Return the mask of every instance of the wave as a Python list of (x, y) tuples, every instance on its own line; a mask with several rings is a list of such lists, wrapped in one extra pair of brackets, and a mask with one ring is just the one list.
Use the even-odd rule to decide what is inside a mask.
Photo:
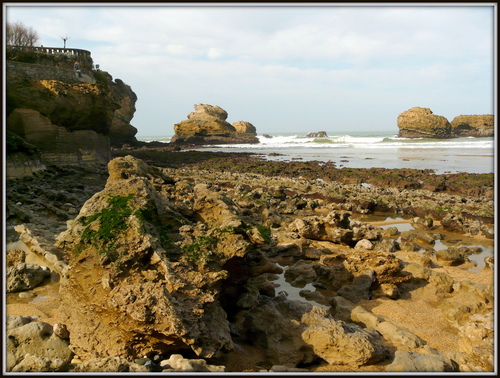
[[(308, 137), (304, 134), (296, 133), (292, 134), (256, 135), (260, 143), (251, 145), (222, 145), (213, 147), (231, 147), (235, 148), (239, 147), (256, 150), (269, 148), (283, 150), (292, 148), (295, 149), (331, 149), (346, 148), (369, 149), (389, 149), (393, 148), (418, 149), (448, 149), (452, 148), (465, 149), (494, 149), (494, 138), (478, 138), (468, 137), (448, 139), (416, 138), (401, 138), (394, 134), (390, 133), (359, 133), (345, 133), (320, 138)], [(170, 142), (172, 136), (144, 136), (137, 139), (146, 142), (156, 141), (166, 143)]]

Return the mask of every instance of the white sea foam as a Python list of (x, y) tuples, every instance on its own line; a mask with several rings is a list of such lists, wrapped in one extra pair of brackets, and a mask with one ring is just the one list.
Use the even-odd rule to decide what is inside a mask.
[[(329, 137), (319, 138), (306, 137), (306, 133), (274, 134), (270, 137), (262, 135), (257, 136), (260, 143), (254, 144), (218, 145), (203, 148), (203, 150), (227, 152), (247, 152), (265, 155), (267, 159), (287, 161), (299, 159), (301, 160), (334, 161), (339, 167), (362, 168), (376, 167), (397, 168), (432, 169), (437, 173), (456, 172), (483, 173), (494, 172), (494, 161), (495, 143), (494, 138), (475, 138), (433, 139), (421, 138), (417, 139), (399, 138), (392, 132), (340, 132), (332, 133), (328, 132)], [(140, 140), (168, 142), (171, 138), (169, 135), (162, 137), (147, 137), (137, 138)]]

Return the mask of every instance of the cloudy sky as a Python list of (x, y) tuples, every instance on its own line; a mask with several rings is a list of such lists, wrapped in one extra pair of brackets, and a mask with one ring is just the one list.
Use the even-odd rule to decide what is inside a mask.
[(173, 125), (187, 118), (194, 105), (201, 103), (220, 106), (228, 112), (228, 122), (247, 121), (255, 125), (259, 134), (268, 133), (327, 131), (397, 131), (397, 116), (413, 106), (426, 107), (450, 120), (461, 114), (494, 114), (495, 3), (430, 5), (419, 6), (402, 3), (398, 6), (380, 3), (368, 6), (334, 3), (280, 4), (209, 4), (155, 3), (151, 5), (127, 3), (120, 6), (110, 3), (100, 6), (88, 3), (51, 4), (37, 3), (27, 6), (21, 3), (4, 3), (6, 22), (20, 22), (40, 33), (39, 44), (49, 47), (63, 47), (62, 37), (69, 36), (67, 47), (90, 50), (95, 63), (113, 76), (129, 84), (138, 97), (135, 115), (131, 122), (138, 130), (137, 136), (173, 135)]

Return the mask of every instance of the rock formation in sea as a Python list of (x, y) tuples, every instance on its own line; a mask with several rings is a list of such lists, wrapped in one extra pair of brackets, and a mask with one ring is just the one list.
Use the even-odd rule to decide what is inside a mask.
[(494, 137), (494, 115), (461, 115), (456, 117), (451, 121), (452, 131), (457, 137)]
[[(19, 155), (9, 157), (7, 170), (15, 175), (32, 170), (33, 165), (64, 164), (107, 163), (110, 159), (110, 146), (119, 146), (137, 143), (135, 136), (138, 130), (129, 123), (135, 111), (136, 96), (129, 86), (119, 79), (114, 80), (109, 73), (92, 69), (92, 60), (88, 51), (75, 49), (70, 49), (64, 54), (53, 52), (51, 48), (38, 48), (30, 50), (9, 50), (8, 59), (6, 63), (6, 103), (7, 129), (10, 133), (6, 144)], [(33, 157), (27, 159), (18, 148), (19, 137), (26, 143), (35, 147)], [(81, 67), (84, 71), (81, 78), (76, 74), (72, 66), (75, 58), (75, 54), (86, 57), (86, 63)]]
[(324, 131), (320, 131), (318, 132), (311, 132), (306, 135), (306, 137), (321, 138), (327, 138), (328, 136), (326, 132)]
[(232, 125), (226, 121), (228, 116), (227, 112), (218, 106), (214, 106), (205, 104), (194, 105), (195, 111), (187, 115), (188, 119), (174, 125), (175, 134), (171, 141), (172, 143), (181, 144), (193, 144), (197, 145), (212, 144), (248, 144), (259, 143), (256, 133), (256, 129), (251, 123), (240, 121)]
[(436, 138), (440, 139), (462, 137), (490, 137), (494, 136), (494, 115), (461, 115), (454, 118), (451, 123), (443, 116), (436, 115), (428, 108), (414, 107), (402, 113), (398, 117), (397, 122), (399, 130), (398, 136), (404, 138)]
[(442, 116), (436, 115), (428, 108), (414, 107), (398, 115), (397, 123), (399, 130), (398, 136), (404, 138), (448, 138), (452, 137), (452, 127), (448, 120)]

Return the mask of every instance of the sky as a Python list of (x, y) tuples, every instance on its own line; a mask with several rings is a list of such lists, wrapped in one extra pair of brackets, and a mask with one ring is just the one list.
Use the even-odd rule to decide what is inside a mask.
[(496, 101), (496, 3), (420, 3), (380, 4), (330, 3), (231, 3), (102, 3), (4, 3), (4, 23), (20, 22), (38, 32), (41, 46), (63, 47), (62, 37), (68, 37), (66, 47), (89, 50), (96, 65), (130, 86), (137, 95), (136, 111), (130, 123), (138, 129), (136, 137), (174, 135), (173, 125), (186, 119), (198, 103), (220, 106), (228, 113), (227, 122), (246, 121), (255, 125), (258, 134), (351, 131), (398, 131), (397, 118), (399, 114), (415, 106), (427, 108), (449, 120), (461, 114), (494, 114)]

